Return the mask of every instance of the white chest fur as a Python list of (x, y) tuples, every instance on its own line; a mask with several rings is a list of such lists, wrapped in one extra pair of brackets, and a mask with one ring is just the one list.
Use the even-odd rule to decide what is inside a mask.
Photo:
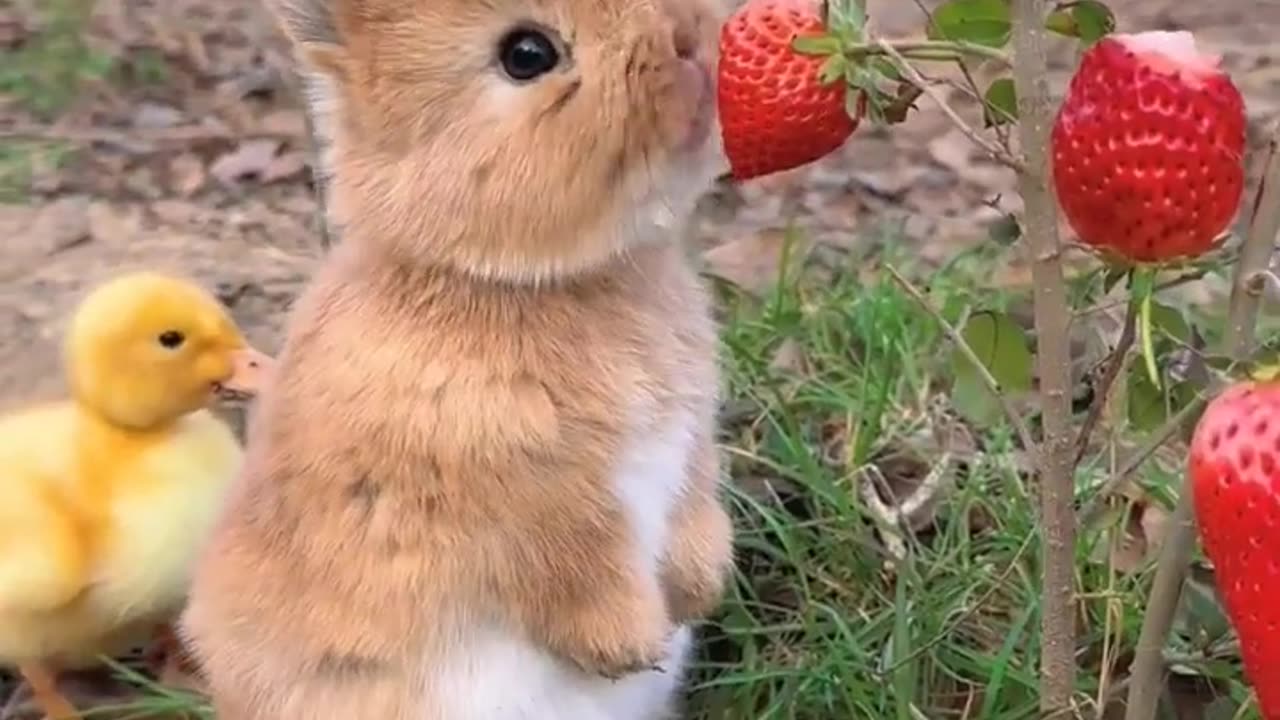
[(669, 543), (671, 513), (688, 480), (688, 466), (697, 428), (695, 416), (686, 409), (673, 414), (670, 420), (650, 432), (640, 431), (633, 433), (618, 461), (612, 478), (614, 489), (623, 507), (642, 566), (647, 572), (656, 573), (661, 559)]
[(683, 678), (683, 669), (691, 643), (691, 631), (684, 627), (672, 636), (663, 672), (646, 672), (615, 681), (583, 674), (525, 642), (497, 629), (468, 632), (464, 644), (450, 657), (438, 664), (440, 673), (432, 679), (433, 706), (426, 708), (421, 720), (666, 720), (673, 717), (675, 695)]
[[(641, 673), (616, 681), (586, 676), (526, 642), (500, 630), (488, 628), (467, 632), (450, 658), (437, 664), (441, 672), (430, 681), (435, 686), (429, 697), (437, 698), (442, 706), (427, 708), (422, 720), (567, 720), (665, 720), (673, 716), (676, 692), (681, 685), (691, 644), (691, 630), (682, 627), (671, 639), (662, 672)], [(629, 526), (642, 568), (655, 573), (668, 544), (671, 514), (687, 480), (689, 460), (695, 439), (696, 419), (692, 412), (680, 411), (655, 431), (634, 433), (616, 462), (611, 480)]]

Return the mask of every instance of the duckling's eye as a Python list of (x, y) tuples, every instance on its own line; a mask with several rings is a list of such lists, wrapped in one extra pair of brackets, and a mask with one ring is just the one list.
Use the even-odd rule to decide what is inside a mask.
[(560, 63), (560, 54), (552, 40), (545, 33), (529, 28), (518, 28), (508, 33), (502, 40), (498, 49), (498, 58), (505, 74), (514, 80), (522, 82), (532, 80), (553, 70)]
[(164, 347), (170, 349), (176, 349), (185, 341), (185, 337), (182, 332), (170, 330), (162, 333), (158, 336), (158, 342)]

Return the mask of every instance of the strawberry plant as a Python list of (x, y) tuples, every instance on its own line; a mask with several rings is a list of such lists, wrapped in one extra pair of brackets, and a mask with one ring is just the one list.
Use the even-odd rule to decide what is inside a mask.
[[(932, 314), (955, 348), (950, 403), (970, 424), (1006, 423), (1036, 468), (1031, 491), (1040, 501), (1039, 711), (1077, 717), (1083, 702), (1099, 702), (1098, 716), (1123, 694), (1126, 720), (1154, 719), (1169, 671), (1219, 680), (1234, 651), (1219, 631), (1202, 644), (1207, 613), (1222, 611), (1241, 638), (1246, 679), (1256, 686), (1265, 718), (1280, 718), (1274, 612), (1266, 603), (1277, 557), (1267, 532), (1280, 518), (1279, 394), (1273, 385), (1237, 385), (1244, 371), (1259, 373), (1254, 324), (1262, 293), (1275, 281), (1266, 268), (1280, 224), (1280, 168), (1268, 158), (1257, 194), (1245, 214), (1246, 101), (1216, 57), (1199, 48), (1194, 32), (1119, 28), (1111, 9), (1096, 0), (947, 0), (928, 12), (923, 38), (891, 41), (879, 36), (862, 0), (746, 0), (722, 31), (719, 98), (724, 145), (735, 179), (744, 181), (804, 166), (838, 150), (870, 125), (891, 131), (923, 102), (933, 102), (976, 147), (1017, 176), (1022, 210), (994, 225), (990, 242), (1020, 245), (1030, 259), (1031, 327), (1000, 307), (940, 308), (894, 269), (887, 268), (896, 282)], [(1132, 508), (1133, 480), (1156, 454), (1189, 441), (1184, 483), (1138, 484), (1139, 492), (1173, 506), (1141, 627), (1124, 652), (1090, 660), (1080, 640), (1092, 602), (1077, 591), (1077, 561), (1091, 534), (1123, 526)], [(1071, 341), (1111, 306), (1121, 309), (1117, 330), (1088, 373), (1077, 368)], [(1190, 312), (1167, 299), (1177, 288), (1209, 278), (1229, 279), (1232, 294), (1226, 312)], [(1045, 59), (1049, 35), (1076, 39), (1079, 59), (1066, 84), (1054, 88)], [(1184, 599), (1183, 585), (1195, 553), (1193, 514), (1201, 521), (1207, 554)], [(966, 110), (949, 104), (943, 86), (957, 88), (973, 102)], [(871, 503), (866, 510), (882, 528), (899, 522)], [(1097, 693), (1081, 694), (1081, 667), (1099, 675), (1085, 685)], [(1204, 591), (1203, 576), (1217, 571), (1217, 590)]]

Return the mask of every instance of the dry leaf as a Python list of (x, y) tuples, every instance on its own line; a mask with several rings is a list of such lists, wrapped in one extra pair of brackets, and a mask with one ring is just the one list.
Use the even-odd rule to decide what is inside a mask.
[(152, 213), (162, 222), (174, 225), (189, 225), (199, 222), (204, 218), (206, 211), (203, 207), (183, 200), (164, 199), (153, 203), (149, 206)]
[(953, 129), (929, 142), (928, 150), (933, 160), (943, 167), (948, 169), (958, 174), (963, 174), (970, 166), (975, 150), (973, 142), (961, 131)]
[(29, 237), (33, 239), (44, 254), (53, 254), (91, 240), (89, 213), (90, 201), (87, 196), (67, 196), (51, 202), (42, 208), (27, 231)]
[(6, 8), (0, 10), (0, 49), (12, 49), (18, 47), (26, 38), (28, 34), (28, 29), (16, 11)]
[(1130, 574), (1141, 569), (1148, 554), (1148, 543), (1132, 520), (1127, 528), (1114, 527), (1109, 531), (1112, 535), (1110, 546), (1110, 562), (1116, 571), (1123, 574)]
[(858, 170), (852, 173), (853, 179), (867, 190), (883, 197), (896, 199), (908, 190), (928, 170), (918, 166), (902, 164), (897, 164), (890, 167), (884, 167), (874, 170)]
[(1149, 549), (1148, 556), (1152, 556), (1162, 546), (1168, 526), (1169, 514), (1164, 508), (1153, 502), (1147, 504), (1142, 511), (1139, 523)]
[(805, 363), (804, 351), (798, 342), (791, 338), (786, 338), (779, 345), (775, 351), (770, 363), (772, 369), (783, 372), (799, 372), (803, 371)]
[(200, 157), (194, 153), (186, 152), (174, 157), (169, 164), (169, 172), (174, 191), (181, 197), (189, 198), (199, 191), (205, 184), (207, 177), (207, 172), (204, 163)]
[(133, 112), (132, 123), (134, 127), (141, 129), (159, 129), (172, 127), (182, 124), (184, 120), (184, 114), (171, 106), (143, 101)]
[[(770, 229), (727, 242), (704, 253), (703, 257), (709, 273), (729, 282), (750, 293), (762, 293), (778, 281), (783, 252), (788, 240), (786, 230)], [(791, 247), (792, 259), (801, 256), (806, 248)], [(804, 243), (803, 235), (798, 235), (794, 238), (797, 245)]]
[(220, 157), (210, 168), (210, 173), (225, 185), (234, 185), (255, 178), (260, 178), (271, 165), (281, 145), (280, 141), (269, 139), (255, 139), (242, 142), (235, 150)]
[(117, 207), (107, 202), (95, 201), (90, 203), (88, 210), (88, 222), (93, 239), (105, 243), (119, 246), (128, 244), (140, 234), (142, 225), (140, 214), (136, 206), (126, 207)]
[(271, 183), (293, 178), (301, 174), (306, 168), (308, 164), (306, 154), (300, 151), (291, 151), (282, 154), (275, 158), (263, 171), (260, 178), (262, 183)]
[(302, 111), (291, 109), (277, 110), (269, 113), (262, 117), (259, 125), (262, 131), (268, 134), (287, 137), (292, 136), (300, 138), (305, 137), (306, 131), (306, 122)]

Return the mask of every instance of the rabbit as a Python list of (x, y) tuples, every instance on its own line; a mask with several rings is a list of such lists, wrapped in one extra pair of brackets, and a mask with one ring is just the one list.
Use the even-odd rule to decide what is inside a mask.
[(219, 720), (658, 720), (678, 713), (696, 623), (718, 607), (733, 567), (733, 527), (725, 505), (716, 431), (719, 384), (716, 329), (707, 292), (680, 242), (700, 196), (723, 166), (714, 111), (714, 66), (721, 0), (268, 0), (304, 68), (326, 130), (328, 209), (341, 237), (292, 308), (275, 372), (250, 421), (245, 463), (197, 563), (180, 630), (203, 674)]

